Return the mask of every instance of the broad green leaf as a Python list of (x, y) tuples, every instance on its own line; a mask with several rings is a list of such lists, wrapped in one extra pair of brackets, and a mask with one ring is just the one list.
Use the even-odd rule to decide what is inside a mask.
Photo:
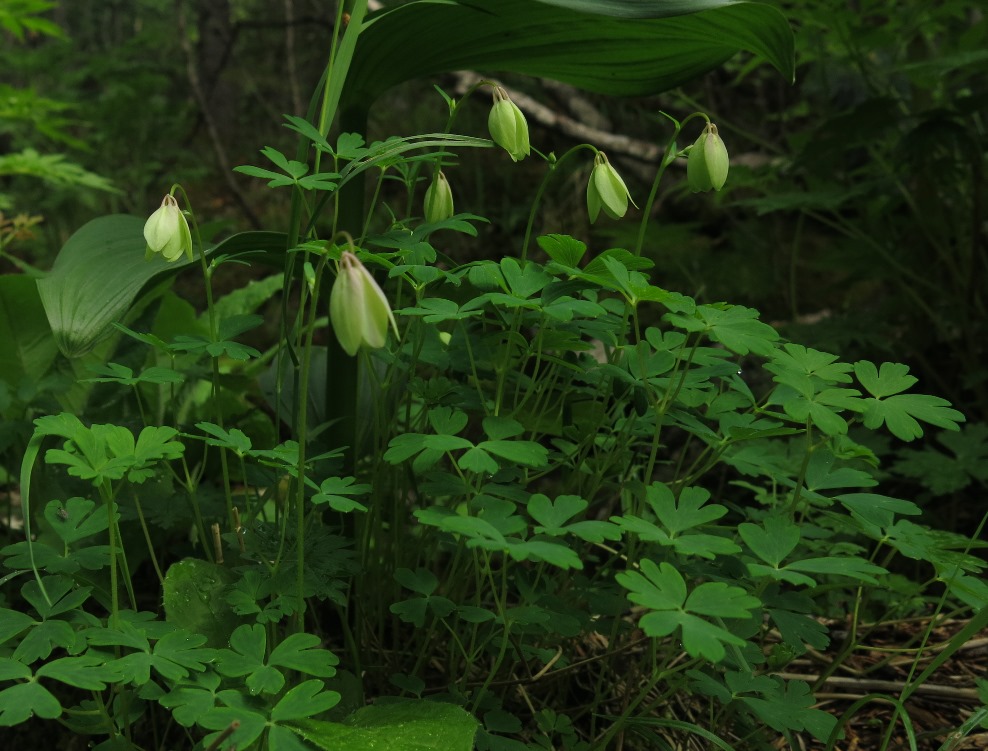
[(899, 459), (893, 464), (896, 473), (918, 480), (936, 496), (944, 496), (961, 490), (977, 482), (988, 484), (988, 424), (974, 423), (968, 425), (959, 433), (943, 432), (937, 435), (937, 441), (948, 449), (950, 454), (936, 450), (931, 446), (926, 446), (919, 450), (905, 449), (898, 452)]
[(424, 626), (427, 611), (431, 611), (436, 618), (444, 618), (448, 616), (456, 609), (456, 605), (449, 599), (441, 596), (434, 595), (432, 596), (418, 597), (394, 603), (390, 607), (390, 611), (406, 622), (412, 623), (419, 628)]
[(195, 426), (212, 437), (206, 439), (207, 444), (229, 449), (239, 456), (244, 456), (249, 452), (252, 446), (251, 440), (241, 431), (235, 428), (227, 430), (209, 422), (198, 422)]
[(204, 635), (207, 645), (219, 648), (227, 645), (231, 632), (243, 622), (232, 610), (222, 595), (237, 578), (231, 569), (206, 561), (190, 558), (174, 563), (168, 568), (163, 585), (163, 603), (167, 621), (191, 632)]
[(457, 466), (464, 470), (472, 472), (481, 475), (494, 475), (500, 468), (497, 462), (485, 451), (481, 448), (477, 447), (473, 447), (461, 455), (457, 460)]
[(546, 496), (538, 493), (529, 498), (527, 510), (530, 516), (539, 523), (535, 528), (535, 533), (555, 537), (561, 537), (568, 534), (573, 535), (589, 542), (601, 543), (605, 540), (621, 540), (621, 529), (615, 525), (604, 521), (587, 521), (567, 523), (570, 519), (586, 510), (588, 502), (576, 495), (561, 495), (553, 502)]
[(414, 572), (406, 568), (398, 568), (394, 574), (394, 578), (404, 587), (409, 590), (427, 597), (433, 593), (438, 586), (439, 582), (435, 575), (430, 571), (426, 569), (419, 569)]
[(749, 523), (743, 523), (738, 526), (738, 531), (742, 539), (759, 558), (773, 567), (777, 567), (796, 546), (800, 538), (800, 529), (787, 518), (778, 516), (765, 517), (761, 526)]
[(192, 675), (187, 681), (179, 684), (159, 699), (159, 703), (172, 711), (172, 715), (176, 721), (184, 727), (190, 727), (197, 723), (201, 717), (215, 706), (216, 691), (221, 680), (218, 674), (211, 672)]
[(724, 618), (746, 618), (750, 616), (752, 610), (760, 605), (760, 600), (748, 594), (741, 588), (728, 585), (722, 582), (705, 582), (694, 589), (687, 599), (684, 607), (689, 612), (701, 615)]
[(63, 503), (57, 500), (49, 502), (45, 509), (45, 517), (55, 532), (67, 546), (101, 532), (107, 528), (109, 523), (105, 508), (97, 508), (96, 503), (90, 500), (77, 497), (73, 497)]
[(569, 519), (585, 510), (590, 503), (578, 496), (568, 495), (559, 496), (554, 503), (544, 494), (536, 494), (531, 496), (527, 505), (527, 510), (534, 520), (540, 523), (541, 527), (536, 528), (536, 532), (552, 534), (562, 533), (564, 526)]
[[(111, 215), (92, 220), (73, 234), (59, 252), (51, 272), (37, 282), (39, 294), (58, 348), (68, 357), (81, 357), (114, 331), (111, 324), (123, 318), (142, 291), (198, 262), (185, 260), (170, 264), (157, 254), (150, 262), (144, 259), (145, 241), (143, 235), (144, 219), (126, 215)], [(208, 256), (255, 251), (282, 252), (285, 246), (285, 235), (272, 232), (247, 232), (233, 236), (206, 250)]]
[(879, 399), (905, 391), (917, 383), (918, 379), (908, 374), (909, 367), (903, 364), (886, 362), (882, 363), (879, 371), (872, 362), (862, 360), (854, 364), (854, 372), (860, 382), (872, 396)]
[(35, 280), (26, 275), (5, 275), (0, 278), (0, 378), (15, 390), (24, 380), (39, 381), (48, 371), (58, 351), (40, 299)]
[[(967, 536), (942, 530), (938, 530), (915, 524), (905, 519), (899, 519), (886, 532), (883, 541), (895, 548), (903, 555), (914, 560), (924, 560), (930, 562), (942, 577), (945, 571), (952, 573), (957, 569), (968, 572), (981, 572), (986, 565), (982, 559), (966, 552), (972, 546), (972, 541)], [(978, 543), (978, 547), (983, 547), (983, 543)]]
[(407, 702), (374, 705), (362, 708), (351, 715), (342, 723), (307, 720), (290, 723), (308, 742), (325, 751), (380, 751), (385, 749), (408, 751), (472, 751), (474, 739), (479, 724), (475, 718), (460, 707), (438, 702), (416, 700)]
[(456, 435), (462, 431), (466, 426), (468, 421), (468, 416), (464, 412), (446, 407), (437, 407), (430, 410), (428, 414), (429, 421), (435, 431), (439, 434)]
[(467, 439), (449, 435), (437, 435), (406, 433), (397, 436), (390, 441), (388, 450), (384, 453), (384, 460), (394, 464), (398, 464), (420, 453), (427, 456), (429, 461), (415, 464), (416, 471), (423, 471), (436, 462), (447, 451), (470, 448), (474, 445)]
[[(305, 681), (297, 685), (286, 693), (271, 710), (271, 721), (280, 722), (308, 718), (326, 711), (339, 703), (341, 695), (334, 691), (324, 691), (324, 682), (315, 679)], [(313, 636), (305, 634), (296, 634), (296, 636)]]
[(14, 684), (0, 692), (0, 726), (10, 726), (17, 725), (35, 716), (44, 719), (53, 719), (59, 717), (63, 711), (59, 702), (44, 686), (36, 682)]
[(284, 675), (278, 670), (265, 664), (267, 639), (264, 625), (241, 625), (231, 634), (229, 642), (231, 649), (219, 650), (216, 668), (222, 675), (233, 677), (247, 676), (246, 685), (252, 695), (260, 693), (278, 693), (283, 688), (285, 681)]
[[(28, 666), (16, 660), (4, 657), (0, 659), (0, 680), (9, 681), (20, 679), (29, 680), (32, 676), (32, 671)], [(13, 611), (4, 611), (7, 612), (15, 612)]]
[(63, 657), (43, 664), (37, 671), (36, 676), (51, 678), (75, 687), (87, 690), (100, 691), (106, 689), (106, 683), (115, 681), (119, 677), (111, 668), (104, 666), (104, 659), (94, 655), (87, 654), (76, 657)]
[(759, 601), (739, 588), (718, 582), (709, 582), (699, 585), (688, 597), (686, 583), (679, 571), (669, 563), (663, 561), (659, 566), (647, 559), (640, 562), (641, 574), (635, 571), (623, 572), (616, 575), (617, 582), (628, 590), (628, 599), (653, 611), (646, 614), (640, 621), (640, 625), (647, 635), (659, 637), (668, 636), (681, 629), (683, 644), (689, 655), (703, 657), (715, 662), (723, 660), (726, 655), (724, 645), (744, 646), (745, 641), (725, 629), (689, 612), (693, 610), (702, 615), (748, 618), (751, 610), (759, 605)]
[(296, 633), (288, 636), (273, 649), (268, 660), (268, 664), (293, 670), (310, 675), (322, 677), (332, 677), (336, 672), (335, 667), (339, 662), (338, 658), (330, 651), (319, 647), (321, 640), (317, 635), (305, 633)]
[(744, 356), (750, 352), (769, 357), (775, 348), (774, 344), (778, 339), (778, 333), (770, 326), (758, 320), (758, 311), (741, 306), (721, 305), (702, 305), (697, 307), (694, 316), (671, 314), (666, 316), (670, 322), (689, 331), (703, 332), (713, 340), (722, 343), (727, 349)]
[(587, 248), (585, 244), (567, 235), (551, 234), (538, 237), (537, 242), (540, 247), (553, 261), (566, 267), (576, 267), (586, 252)]
[(34, 624), (36, 620), (26, 613), (4, 608), (0, 608), (0, 644), (2, 644)]
[(684, 488), (681, 492), (678, 501), (669, 487), (662, 483), (654, 483), (646, 489), (647, 501), (654, 511), (660, 522), (672, 538), (686, 530), (707, 524), (724, 516), (728, 512), (727, 508), (719, 504), (706, 504), (711, 495), (706, 489), (695, 487)]
[(883, 529), (892, 525), (895, 514), (918, 516), (922, 513), (921, 509), (913, 502), (881, 495), (868, 493), (852, 493), (838, 496), (837, 500), (849, 510), (871, 524)]
[(879, 483), (869, 472), (848, 467), (835, 467), (835, 457), (831, 452), (824, 449), (819, 449), (812, 454), (806, 469), (805, 482), (807, 490), (814, 492), (830, 489), (843, 488), (873, 487)]
[(614, 577), (624, 588), (629, 590), (629, 600), (654, 610), (677, 610), (682, 608), (687, 596), (687, 586), (682, 576), (670, 563), (662, 562), (659, 566), (647, 559), (640, 562), (641, 574), (636, 571), (621, 572)]
[(802, 613), (795, 613), (790, 611), (770, 608), (767, 612), (778, 628), (784, 642), (792, 647), (796, 656), (802, 654), (806, 651), (805, 644), (820, 650), (825, 649), (829, 643), (828, 628), (817, 620)]
[(773, 691), (765, 693), (765, 698), (755, 697), (740, 697), (739, 701), (750, 709), (756, 717), (773, 729), (780, 732), (808, 730), (818, 741), (825, 742), (838, 719), (822, 710), (812, 708), (816, 701), (807, 684), (801, 681), (789, 681), (782, 691), (780, 686)]
[(372, 16), (360, 33), (341, 104), (342, 112), (360, 101), (366, 108), (384, 91), (405, 81), (455, 70), (509, 71), (563, 81), (587, 90), (618, 96), (638, 96), (668, 90), (721, 65), (743, 49), (769, 60), (790, 81), (794, 75), (793, 35), (785, 18), (775, 8), (760, 4), (709, 0), (670, 3), (646, 0), (634, 4), (622, 3), (625, 11), (636, 6), (634, 19), (616, 17), (617, 5), (556, 0), (554, 4), (529, 0), (474, 0), (452, 3), (412, 2)]
[(483, 425), (484, 431), (489, 440), (498, 440), (509, 439), (517, 436), (524, 432), (524, 426), (519, 422), (511, 418), (500, 416), (490, 416), (483, 419)]
[(668, 636), (680, 629), (683, 646), (689, 655), (704, 658), (715, 663), (722, 661), (726, 655), (725, 644), (741, 647), (746, 643), (743, 639), (718, 626), (700, 618), (681, 611), (651, 612), (642, 617), (639, 625), (648, 636), (661, 637)]
[(80, 651), (74, 648), (82, 640), (71, 624), (63, 620), (51, 619), (37, 624), (26, 633), (12, 654), (14, 658), (27, 664), (46, 659), (50, 656), (53, 650), (60, 648), (71, 649), (75, 652)]
[(774, 380), (780, 383), (784, 383), (807, 395), (812, 392), (811, 378), (815, 378), (827, 384), (850, 383), (851, 379), (848, 373), (853, 369), (850, 364), (839, 362), (837, 356), (787, 342), (781, 349), (773, 351), (770, 362), (765, 365), (766, 370), (776, 374)]
[(319, 487), (319, 492), (313, 495), (311, 501), (314, 504), (328, 503), (334, 510), (343, 513), (356, 510), (367, 512), (367, 507), (349, 496), (363, 496), (371, 491), (371, 486), (367, 484), (357, 484), (354, 477), (329, 477), (322, 481)]
[(910, 441), (922, 437), (924, 432), (919, 420), (946, 429), (959, 430), (959, 423), (966, 419), (962, 413), (950, 407), (950, 402), (938, 397), (919, 394), (899, 394), (882, 399), (866, 399), (863, 420), (865, 426), (871, 429), (876, 429), (884, 423), (892, 434), (904, 441)]
[(548, 450), (540, 444), (532, 441), (504, 440), (491, 440), (479, 443), (477, 447), (506, 461), (529, 467), (542, 467), (546, 465), (548, 456)]
[(795, 561), (787, 565), (784, 569), (808, 573), (845, 576), (872, 584), (879, 584), (875, 576), (887, 574), (887, 570), (860, 558), (854, 557), (839, 558), (835, 557), (819, 557)]
[(583, 569), (583, 563), (574, 550), (562, 544), (537, 540), (529, 540), (513, 544), (509, 540), (508, 553), (513, 559), (522, 561), (527, 560), (541, 560), (563, 569)]
[[(238, 749), (247, 749), (263, 732), (268, 724), (266, 707), (253, 697), (248, 697), (241, 688), (221, 691), (215, 697), (225, 706), (216, 706), (204, 713), (198, 721), (201, 726), (211, 730), (224, 731), (234, 722), (238, 725), (234, 733), (223, 738), (223, 743)], [(212, 744), (219, 733), (215, 733), (204, 738), (204, 744)]]
[(203, 648), (207, 640), (203, 635), (192, 633), (184, 629), (176, 629), (161, 637), (154, 645), (151, 664), (164, 678), (174, 681), (184, 678), (191, 672), (200, 672), (206, 669), (206, 665), (215, 659), (216, 651), (208, 648)]

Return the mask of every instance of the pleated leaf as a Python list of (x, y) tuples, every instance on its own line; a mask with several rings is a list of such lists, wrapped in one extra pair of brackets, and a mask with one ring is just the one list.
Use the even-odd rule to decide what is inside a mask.
[[(145, 261), (144, 219), (126, 215), (111, 215), (92, 220), (72, 235), (60, 251), (50, 273), (37, 282), (38, 291), (58, 347), (68, 357), (82, 357), (113, 331), (111, 324), (122, 319), (143, 289), (164, 280), (198, 261), (185, 260), (167, 264), (160, 256)], [(207, 258), (222, 253), (230, 254), (256, 250), (284, 252), (285, 238), (283, 234), (271, 232), (248, 232), (235, 235), (207, 250)]]
[(791, 81), (794, 74), (793, 34), (783, 14), (769, 5), (731, 0), (467, 0), (455, 3), (420, 0), (371, 16), (359, 37), (344, 94), (344, 105), (367, 106), (384, 91), (404, 81), (454, 70), (473, 69), (492, 74), (507, 71), (560, 80), (586, 90), (633, 97), (671, 89), (724, 63), (740, 51), (749, 51), (770, 63)]

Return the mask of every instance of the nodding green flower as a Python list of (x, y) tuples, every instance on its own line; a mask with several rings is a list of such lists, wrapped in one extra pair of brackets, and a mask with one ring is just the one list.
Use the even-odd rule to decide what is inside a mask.
[(718, 134), (717, 126), (708, 122), (705, 128), (690, 149), (687, 160), (687, 178), (690, 189), (694, 192), (704, 192), (712, 189), (719, 191), (726, 182), (729, 169), (729, 157), (726, 147)]
[(508, 153), (514, 162), (516, 162), (531, 154), (528, 125), (523, 113), (508, 96), (505, 90), (499, 86), (495, 86), (493, 92), (494, 103), (489, 115), (488, 122), (489, 129), (492, 139)]
[(449, 184), (443, 172), (438, 170), (425, 193), (424, 210), (426, 221), (430, 223), (436, 223), (452, 217), (454, 213), (452, 192)]
[(165, 260), (169, 262), (178, 261), (183, 254), (192, 260), (192, 240), (189, 226), (173, 195), (169, 194), (164, 196), (161, 205), (148, 219), (144, 228), (144, 236), (147, 244), (145, 257), (148, 261), (157, 253), (161, 253)]
[(396, 321), (384, 293), (368, 271), (352, 252), (344, 250), (339, 261), (337, 276), (330, 295), (330, 319), (337, 338), (342, 348), (352, 357), (361, 347), (380, 348), (385, 345), (389, 323), (397, 336), (398, 332)]
[(595, 222), (601, 209), (610, 217), (616, 219), (624, 216), (627, 211), (630, 198), (630, 194), (622, 178), (609, 162), (604, 152), (597, 152), (587, 189), (587, 202), (589, 216), (591, 223)]

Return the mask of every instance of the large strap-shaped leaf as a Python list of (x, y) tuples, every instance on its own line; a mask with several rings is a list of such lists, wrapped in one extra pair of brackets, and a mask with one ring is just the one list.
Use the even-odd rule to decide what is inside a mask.
[[(109, 324), (122, 319), (143, 288), (161, 281), (198, 261), (185, 260), (169, 264), (159, 256), (145, 261), (144, 219), (126, 215), (112, 215), (93, 219), (72, 235), (60, 251), (50, 273), (36, 284), (58, 347), (68, 357), (83, 356), (113, 330)], [(283, 251), (286, 242), (284, 233), (266, 232), (248, 232), (235, 235), (207, 249), (207, 257), (221, 253), (230, 254), (251, 251)]]
[(458, 3), (419, 1), (397, 7), (370, 18), (359, 37), (344, 94), (344, 105), (366, 106), (387, 89), (410, 79), (461, 69), (474, 69), (486, 72), (509, 71), (563, 81), (593, 92), (629, 96), (650, 94), (672, 88), (717, 67), (743, 49), (767, 60), (791, 81), (794, 74), (793, 34), (783, 14), (769, 5), (731, 0), (462, 0)]

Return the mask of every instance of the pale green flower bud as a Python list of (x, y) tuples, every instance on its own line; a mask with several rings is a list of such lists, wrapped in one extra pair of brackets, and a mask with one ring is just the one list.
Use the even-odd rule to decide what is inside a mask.
[(396, 321), (384, 293), (369, 272), (352, 252), (344, 251), (339, 261), (338, 274), (330, 295), (330, 318), (334, 331), (341, 346), (350, 356), (354, 355), (361, 347), (380, 348), (385, 345), (389, 323), (397, 336), (398, 332)]
[(424, 211), (426, 221), (430, 223), (436, 223), (452, 217), (454, 213), (452, 192), (449, 184), (442, 171), (437, 171), (425, 194)]
[(489, 115), (488, 124), (492, 139), (508, 153), (513, 161), (517, 162), (530, 154), (529, 132), (528, 125), (523, 113), (508, 96), (504, 89), (499, 86), (495, 86), (493, 92), (494, 103)]
[(708, 122), (704, 130), (690, 149), (687, 160), (687, 178), (690, 189), (694, 192), (704, 192), (712, 189), (719, 191), (726, 182), (729, 169), (729, 157), (726, 147), (718, 134), (717, 126)]
[(622, 178), (609, 162), (604, 152), (597, 152), (587, 189), (587, 202), (590, 221), (595, 222), (601, 209), (610, 217), (615, 219), (623, 217), (627, 212), (630, 194)]
[(157, 253), (161, 253), (166, 261), (171, 262), (179, 260), (184, 253), (192, 261), (192, 240), (189, 225), (174, 196), (169, 194), (164, 196), (160, 207), (148, 219), (144, 228), (144, 236), (147, 244), (145, 257), (148, 261)]

